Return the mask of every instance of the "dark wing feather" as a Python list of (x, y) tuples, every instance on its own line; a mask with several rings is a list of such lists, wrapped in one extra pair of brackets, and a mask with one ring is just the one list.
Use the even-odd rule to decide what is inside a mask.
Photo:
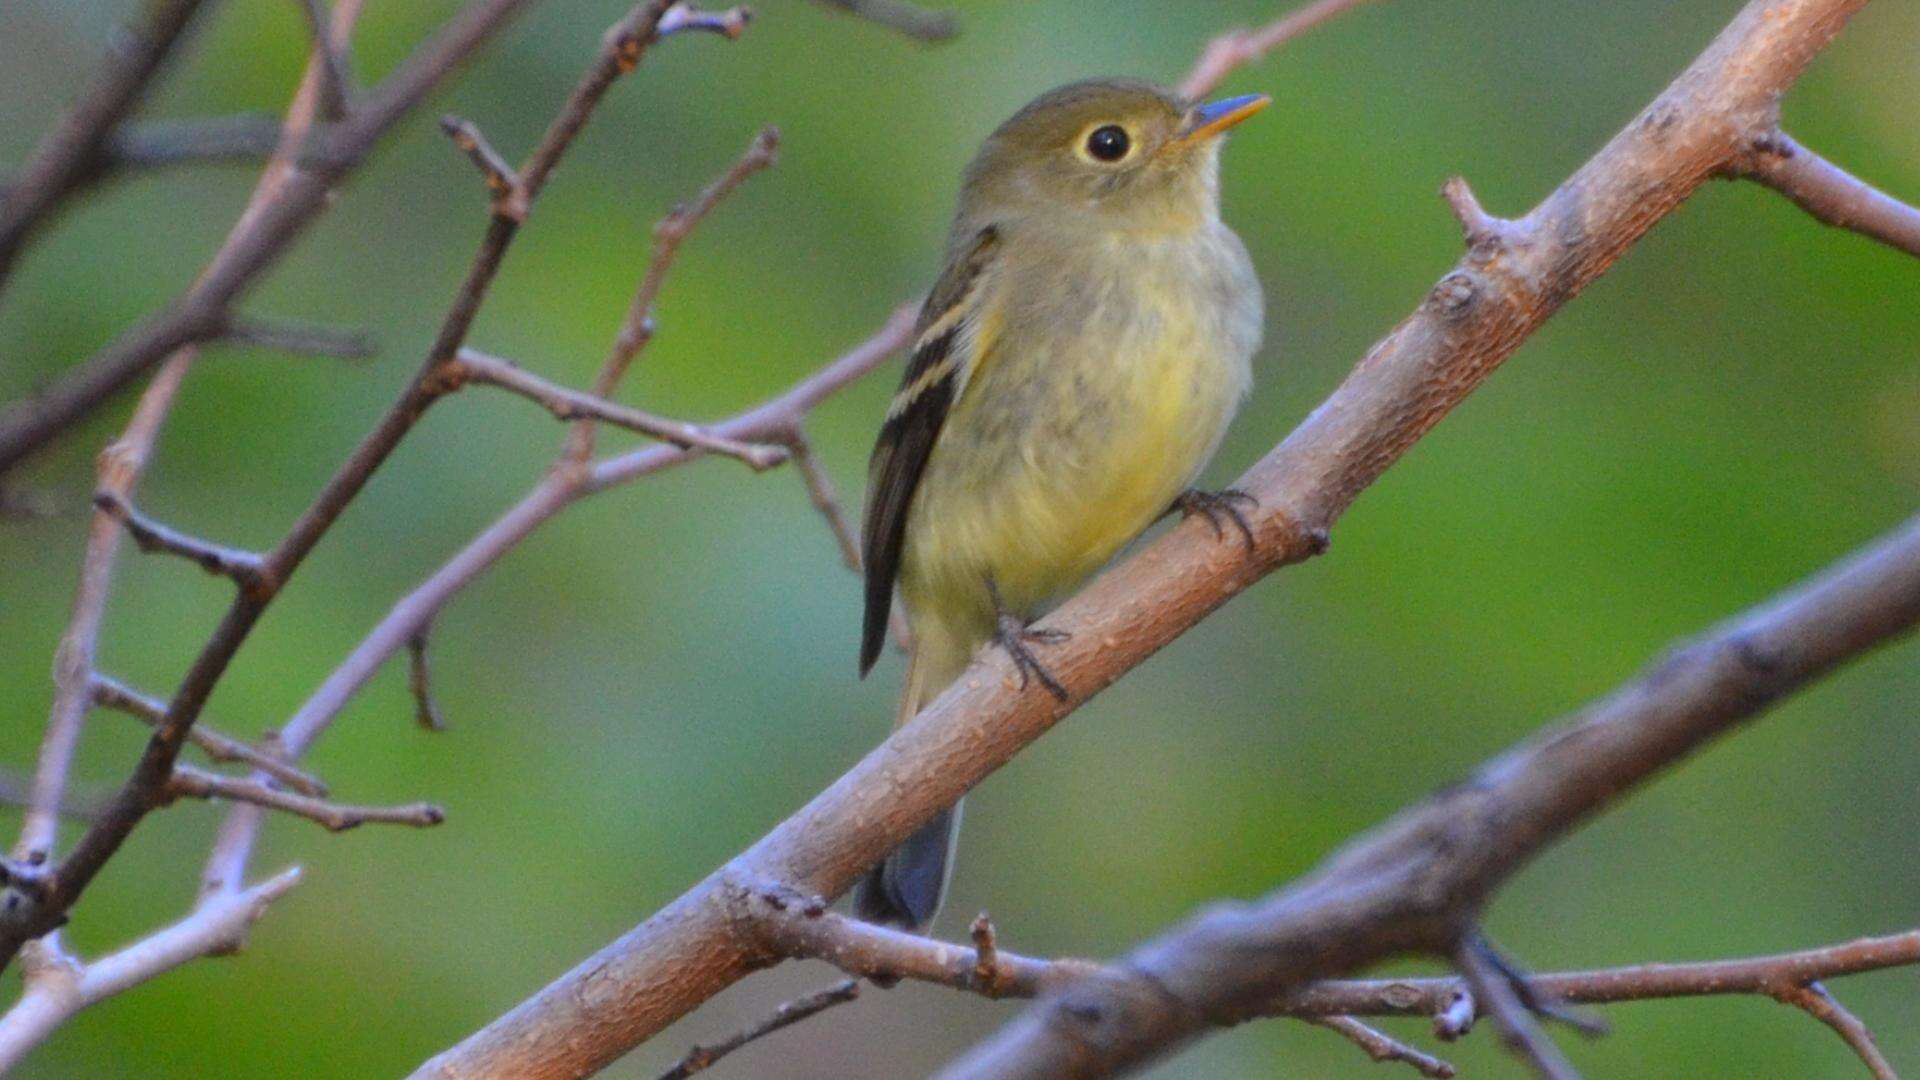
[(999, 240), (991, 225), (977, 233), (968, 247), (950, 264), (930, 294), (920, 316), (915, 347), (904, 373), (900, 390), (881, 429), (870, 460), (868, 496), (862, 536), (865, 576), (864, 624), (859, 667), (863, 676), (872, 668), (884, 645), (910, 504), (964, 374), (959, 364), (946, 363), (971, 313), (963, 310), (977, 295), (975, 288)]

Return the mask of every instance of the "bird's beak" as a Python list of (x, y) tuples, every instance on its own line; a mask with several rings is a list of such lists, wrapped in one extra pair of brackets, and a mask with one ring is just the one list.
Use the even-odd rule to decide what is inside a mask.
[(1177, 143), (1192, 144), (1218, 135), (1254, 115), (1271, 104), (1271, 97), (1264, 94), (1253, 94), (1224, 99), (1201, 106), (1194, 110), (1186, 127), (1176, 139)]

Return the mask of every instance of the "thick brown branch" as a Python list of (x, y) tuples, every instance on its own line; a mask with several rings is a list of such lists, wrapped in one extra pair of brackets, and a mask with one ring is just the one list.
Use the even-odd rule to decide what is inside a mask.
[(1820, 221), (1831, 226), (1850, 230), (1920, 257), (1920, 208), (1901, 202), (1853, 176), (1776, 130), (1756, 137), (1732, 165), (1732, 173), (1775, 189)]
[(368, 823), (378, 823), (425, 827), (443, 824), (446, 815), (441, 807), (426, 802), (394, 806), (361, 806), (337, 804), (276, 788), (252, 779), (226, 776), (185, 766), (176, 766), (174, 774), (164, 790), (163, 799), (188, 798), (244, 802), (306, 818), (333, 832), (346, 831)]
[(859, 994), (858, 980), (846, 980), (780, 1006), (768, 1018), (718, 1043), (695, 1047), (673, 1068), (662, 1074), (660, 1080), (681, 1080), (709, 1069), (727, 1055), (758, 1039), (803, 1021), (832, 1007), (855, 1000)]
[[(322, 797), (328, 794), (327, 786), (318, 778), (286, 762), (271, 752), (263, 751), (199, 723), (190, 731), (189, 740), (215, 762), (244, 764), (256, 769), (296, 791), (309, 796)], [(91, 680), (93, 704), (121, 712), (157, 727), (165, 717), (166, 703), (142, 693), (110, 677), (96, 673)]]
[[(1408, 950), (1451, 952), (1461, 928), (1498, 886), (1541, 850), (1652, 776), (1807, 682), (1920, 623), (1920, 517), (1839, 566), (1676, 649), (1628, 685), (1481, 768), (1472, 779), (1407, 812), (1329, 858), (1313, 876), (1251, 904), (1216, 909), (1136, 950), (1116, 968), (1117, 978), (1078, 983), (1009, 1029), (948, 1075), (1038, 1076), (1070, 1071), (1101, 1076), (1169, 1049), (1211, 1024), (1229, 1023), (1301, 991), (1311, 983)], [(1473, 989), (1483, 1011), (1496, 1006), (1478, 983)]]
[[(1332, 524), (1374, 480), (1492, 373), (1530, 334), (1733, 157), (1744, 139), (1768, 125), (1779, 97), (1865, 0), (1763, 0), (1749, 5), (1708, 51), (1636, 120), (1516, 226), (1527, 242), (1468, 254), (1408, 319), (1371, 350), (1326, 403), (1234, 485), (1258, 499), (1252, 557), (1238, 544), (1217, 544), (1202, 523), (1177, 527), (1101, 578), (1050, 616), (1047, 624), (1072, 636), (1049, 652), (1050, 669), (1073, 695), (1064, 705), (1042, 691), (1022, 693), (1007, 659), (990, 649), (945, 693), (812, 801), (719, 872), (516, 1008), (422, 1068), (424, 1074), (551, 1076), (587, 1071), (611, 1060), (768, 960), (757, 944), (740, 940), (725, 899), (728, 874), (777, 881), (824, 896), (838, 895), (894, 847), (1086, 700), (1273, 569), (1323, 551)], [(1148, 1027), (1131, 1047), (1167, 1045), (1166, 1033)], [(694, 952), (705, 958), (697, 967), (678, 962)]]
[[(0, 201), (0, 286), (4, 282), (29, 235), (53, 213), (62, 200), (86, 183), (88, 175), (99, 167), (108, 140), (123, 119), (135, 109), (199, 9), (203, 0), (164, 0), (144, 6), (148, 16), (143, 25), (118, 27), (105, 56), (99, 62), (97, 79), (39, 143)], [(9, 462), (0, 459), (0, 473), (6, 472)]]
[(954, 37), (959, 31), (959, 20), (951, 13), (928, 10), (900, 0), (814, 0), (819, 4), (890, 28), (906, 36), (927, 42), (940, 42)]
[(697, 425), (660, 417), (589, 394), (552, 383), (510, 362), (469, 348), (461, 348), (455, 361), (445, 368), (450, 379), (464, 379), (504, 389), (538, 403), (560, 420), (592, 419), (602, 421), (686, 448), (696, 448), (740, 460), (758, 472), (776, 466), (787, 460), (787, 449), (776, 445), (747, 443), (717, 435)]
[(1216, 37), (1206, 46), (1195, 66), (1181, 82), (1179, 91), (1190, 100), (1198, 100), (1211, 92), (1238, 68), (1260, 61), (1280, 46), (1336, 17), (1371, 0), (1315, 0), (1256, 30), (1236, 30)]

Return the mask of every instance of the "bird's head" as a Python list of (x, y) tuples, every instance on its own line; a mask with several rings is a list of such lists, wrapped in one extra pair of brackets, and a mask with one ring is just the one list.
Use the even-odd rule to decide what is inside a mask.
[(1145, 81), (1111, 78), (1076, 82), (1044, 94), (1017, 112), (989, 137), (967, 171), (961, 206), (963, 218), (1037, 214), (1086, 227), (1151, 232), (1179, 232), (1217, 218), (1217, 176), (1220, 136), (1270, 103), (1266, 95), (1247, 95), (1203, 105), (1190, 104), (1174, 92)]

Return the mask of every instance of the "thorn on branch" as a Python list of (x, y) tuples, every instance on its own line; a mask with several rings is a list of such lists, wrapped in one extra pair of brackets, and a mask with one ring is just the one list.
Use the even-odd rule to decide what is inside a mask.
[(805, 1020), (835, 1006), (855, 1000), (859, 995), (858, 980), (848, 979), (821, 990), (781, 1005), (768, 1018), (720, 1042), (707, 1046), (696, 1046), (673, 1068), (662, 1074), (660, 1080), (682, 1080), (710, 1068), (724, 1057), (753, 1041)]
[(365, 360), (375, 355), (378, 346), (371, 335), (363, 331), (273, 319), (233, 316), (227, 320), (222, 335), (228, 340), (291, 353), (346, 360)]
[(1840, 1036), (1861, 1060), (1875, 1080), (1898, 1080), (1896, 1073), (1879, 1048), (1869, 1028), (1843, 1005), (1818, 981), (1780, 986), (1770, 992), (1780, 1002), (1800, 1009), (1829, 1027)]
[(752, 10), (744, 5), (736, 6), (720, 12), (706, 12), (686, 3), (676, 3), (664, 12), (655, 28), (655, 37), (662, 38), (684, 31), (699, 31), (715, 33), (730, 40), (737, 40), (744, 32), (753, 16)]
[(889, 28), (910, 38), (929, 43), (944, 42), (959, 33), (959, 19), (951, 13), (926, 9), (898, 0), (815, 0), (819, 4)]
[(1441, 193), (1461, 227), (1466, 244), (1471, 252), (1483, 256), (1490, 255), (1511, 239), (1514, 229), (1514, 222), (1491, 216), (1485, 212), (1464, 177), (1456, 175), (1443, 182)]
[(424, 627), (408, 639), (409, 667), (408, 686), (415, 703), (416, 722), (424, 729), (433, 732), (445, 731), (447, 726), (442, 713), (432, 693), (428, 655), (429, 627)]
[(1377, 1063), (1399, 1062), (1407, 1064), (1424, 1076), (1446, 1080), (1457, 1075), (1457, 1070), (1451, 1063), (1423, 1052), (1349, 1016), (1309, 1017), (1306, 1022), (1334, 1031), (1351, 1041)]
[(369, 823), (395, 824), (416, 827), (429, 827), (445, 822), (445, 810), (434, 804), (418, 803), (395, 806), (360, 806), (337, 804), (281, 790), (249, 779), (226, 776), (177, 765), (163, 795), (167, 801), (183, 797), (207, 800), (220, 799), (249, 803), (289, 813), (312, 821), (332, 832), (341, 832)]
[[(188, 729), (188, 739), (215, 762), (244, 764), (266, 773), (295, 791), (314, 797), (325, 797), (329, 789), (320, 779), (291, 765), (275, 754), (261, 750), (214, 730), (202, 721)], [(108, 676), (95, 672), (89, 678), (90, 697), (95, 705), (124, 713), (155, 727), (161, 726), (167, 711), (167, 703), (136, 690)]]
[(476, 165), (492, 197), (492, 210), (496, 217), (517, 223), (524, 222), (530, 209), (530, 198), (517, 172), (491, 145), (476, 125), (452, 114), (442, 116), (440, 123), (442, 130)]
[(170, 554), (192, 561), (210, 573), (230, 578), (245, 591), (260, 586), (263, 558), (256, 553), (220, 546), (195, 538), (154, 521), (139, 512), (124, 498), (114, 492), (102, 491), (95, 494), (94, 501), (97, 508), (121, 522), (137, 545), (144, 551)]
[(1009, 973), (1000, 965), (995, 928), (987, 912), (982, 911), (970, 925), (970, 936), (976, 953), (970, 976), (973, 989), (990, 998), (997, 998), (1003, 993), (1009, 980)]

